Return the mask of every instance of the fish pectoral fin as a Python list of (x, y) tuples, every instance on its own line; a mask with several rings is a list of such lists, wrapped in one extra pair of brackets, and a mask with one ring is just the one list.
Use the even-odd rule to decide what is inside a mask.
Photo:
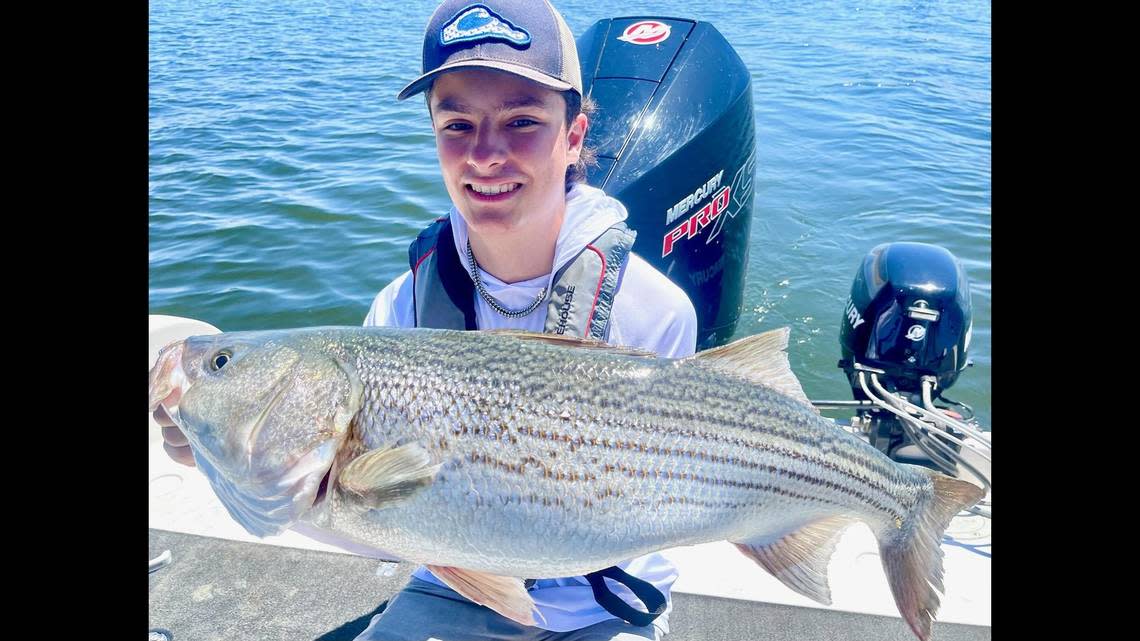
[(754, 383), (764, 385), (804, 403), (818, 414), (819, 410), (812, 404), (791, 368), (786, 351), (791, 328), (785, 327), (744, 338), (722, 346), (700, 352), (685, 358), (695, 360), (725, 373), (737, 376)]
[(424, 448), (414, 442), (400, 446), (372, 450), (350, 461), (339, 473), (337, 483), (341, 488), (362, 498), (375, 507), (387, 507), (409, 498), (430, 485), (439, 469), (441, 464), (433, 464), (430, 456)]
[(635, 347), (615, 345), (593, 339), (575, 337), (563, 335), (542, 333), (513, 329), (488, 329), (483, 332), (507, 336), (521, 340), (533, 340), (563, 347), (574, 347), (603, 350), (618, 354), (651, 358), (657, 358), (657, 354), (651, 351), (643, 350)]
[(831, 598), (827, 572), (830, 559), (841, 534), (852, 521), (844, 517), (830, 517), (816, 521), (778, 539), (761, 543), (733, 542), (737, 547), (792, 590), (825, 605), (831, 605)]
[(533, 615), (538, 614), (533, 600), (525, 589), (523, 579), (501, 576), (448, 566), (426, 565), (432, 573), (454, 590), (469, 600), (489, 608), (503, 616), (524, 625), (533, 626), (537, 623)]

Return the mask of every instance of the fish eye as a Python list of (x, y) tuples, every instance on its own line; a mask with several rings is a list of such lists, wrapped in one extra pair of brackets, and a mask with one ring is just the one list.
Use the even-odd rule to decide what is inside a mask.
[(232, 355), (229, 351), (224, 350), (215, 354), (210, 361), (211, 371), (218, 371), (228, 363)]

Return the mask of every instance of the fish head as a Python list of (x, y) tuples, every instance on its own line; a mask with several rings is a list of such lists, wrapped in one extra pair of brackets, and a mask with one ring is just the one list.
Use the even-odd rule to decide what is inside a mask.
[(280, 533), (301, 518), (318, 501), (324, 482), (361, 402), (361, 383), (352, 366), (335, 348), (335, 341), (322, 340), (320, 333), (272, 332), (227, 333), (192, 337), (172, 343), (162, 350), (149, 378), (149, 401), (152, 412), (160, 403), (185, 433), (196, 462), (231, 515), (251, 534), (263, 536)]

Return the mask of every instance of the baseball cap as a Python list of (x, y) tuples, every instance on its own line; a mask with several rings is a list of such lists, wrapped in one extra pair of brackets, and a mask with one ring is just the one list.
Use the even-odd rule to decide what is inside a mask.
[(398, 93), (397, 99), (402, 100), (426, 90), (437, 76), (455, 70), (474, 67), (497, 69), (518, 75), (558, 91), (574, 90), (582, 94), (581, 70), (574, 38), (563, 18), (547, 0), (487, 0), (480, 2), (469, 0), (445, 0), (436, 10), (429, 21), (424, 36), (422, 74)]

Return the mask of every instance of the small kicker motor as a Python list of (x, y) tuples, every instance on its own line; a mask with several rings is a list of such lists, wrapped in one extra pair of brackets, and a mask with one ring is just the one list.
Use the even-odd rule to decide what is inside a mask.
[[(922, 243), (896, 242), (878, 245), (865, 256), (857, 272), (842, 316), (840, 338), (842, 357), (838, 364), (848, 376), (855, 402), (816, 402), (820, 408), (856, 408), (857, 413), (849, 425), (866, 435), (872, 445), (895, 460), (930, 467), (955, 476), (976, 479), (990, 492), (990, 438), (977, 425), (970, 406), (946, 398), (945, 393), (971, 363), (967, 358), (972, 328), (969, 284), (961, 262), (943, 247)], [(989, 517), (989, 496), (973, 512)]]

